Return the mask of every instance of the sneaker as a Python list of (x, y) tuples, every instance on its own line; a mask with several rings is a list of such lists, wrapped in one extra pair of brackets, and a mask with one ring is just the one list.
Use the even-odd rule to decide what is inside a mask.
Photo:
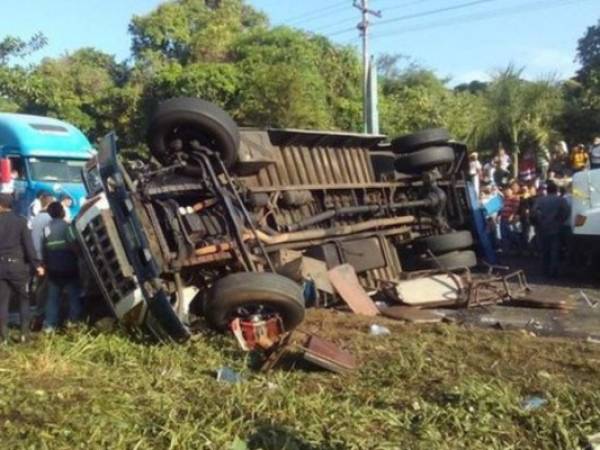
[(54, 327), (46, 326), (42, 329), (42, 332), (47, 335), (54, 334), (56, 330)]

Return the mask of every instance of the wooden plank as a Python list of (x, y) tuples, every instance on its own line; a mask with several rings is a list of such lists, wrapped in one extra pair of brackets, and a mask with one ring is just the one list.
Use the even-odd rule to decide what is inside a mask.
[(340, 296), (348, 305), (354, 313), (372, 317), (379, 314), (379, 310), (360, 284), (353, 267), (348, 264), (343, 264), (328, 271), (328, 276), (331, 283)]

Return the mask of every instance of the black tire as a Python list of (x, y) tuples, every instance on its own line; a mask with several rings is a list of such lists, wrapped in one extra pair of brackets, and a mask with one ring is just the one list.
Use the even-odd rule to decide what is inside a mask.
[(450, 139), (451, 136), (447, 130), (443, 128), (435, 128), (433, 129), (427, 129), (411, 134), (395, 138), (391, 142), (391, 150), (397, 153), (406, 153), (427, 147), (439, 145), (447, 143)]
[(182, 144), (176, 145), (184, 150), (188, 147), (188, 143), (194, 140), (218, 153), (227, 169), (236, 162), (240, 140), (239, 129), (231, 117), (223, 110), (216, 105), (200, 99), (183, 97), (167, 100), (161, 103), (151, 120), (148, 132), (148, 143), (152, 154), (163, 164), (170, 164), (173, 160), (175, 151), (173, 142), (180, 139)]
[(395, 164), (396, 156), (393, 152), (385, 151), (374, 151), (370, 153), (371, 161), (376, 181), (382, 181), (385, 179), (393, 179), (395, 172)]
[(175, 312), (165, 292), (161, 289), (154, 298), (148, 299), (148, 311), (145, 318), (144, 325), (157, 339), (165, 341), (170, 340), (177, 342), (185, 342), (190, 336), (190, 331), (181, 321)]
[(303, 292), (300, 286), (290, 279), (278, 274), (270, 273), (243, 272), (228, 275), (218, 280), (214, 285), (204, 305), (204, 314), (209, 325), (219, 331), (226, 331), (231, 320), (240, 316), (238, 309), (245, 307), (251, 307), (264, 306), (269, 310), (278, 314), (281, 318), (286, 331), (292, 330), (303, 321), (305, 312)]
[(426, 250), (429, 250), (435, 254), (441, 254), (464, 249), (471, 247), (473, 244), (473, 237), (470, 231), (466, 230), (462, 230), (440, 235), (430, 236), (422, 238), (416, 240), (416, 244), (420, 247)]
[[(477, 259), (475, 253), (469, 250), (470, 251), (456, 251), (436, 256), (436, 260), (430, 257), (424, 258), (419, 262), (422, 269), (442, 269), (450, 271), (465, 268), (470, 268), (477, 265)], [(437, 262), (439, 262), (439, 266)]]
[(455, 161), (455, 154), (453, 148), (449, 146), (442, 146), (438, 147), (429, 147), (415, 152), (400, 156), (396, 160), (395, 167), (400, 172), (409, 173), (413, 173), (434, 168), (435, 167), (450, 164)]

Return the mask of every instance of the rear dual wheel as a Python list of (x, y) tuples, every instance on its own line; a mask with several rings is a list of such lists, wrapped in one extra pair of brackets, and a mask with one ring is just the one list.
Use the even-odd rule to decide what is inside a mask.
[(455, 160), (455, 156), (453, 148), (447, 144), (450, 140), (450, 134), (446, 129), (440, 128), (427, 129), (414, 133), (396, 138), (391, 141), (391, 151), (398, 155), (395, 164), (396, 170), (405, 173), (415, 173), (451, 164)]

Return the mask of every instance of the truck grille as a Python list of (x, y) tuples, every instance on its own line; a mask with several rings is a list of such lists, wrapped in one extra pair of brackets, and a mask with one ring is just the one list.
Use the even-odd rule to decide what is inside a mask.
[(103, 287), (110, 301), (115, 304), (136, 289), (132, 270), (124, 255), (116, 253), (122, 248), (113, 220), (108, 211), (103, 211), (92, 219), (81, 232), (81, 236), (84, 246), (88, 251), (91, 262), (98, 275), (98, 281)]

